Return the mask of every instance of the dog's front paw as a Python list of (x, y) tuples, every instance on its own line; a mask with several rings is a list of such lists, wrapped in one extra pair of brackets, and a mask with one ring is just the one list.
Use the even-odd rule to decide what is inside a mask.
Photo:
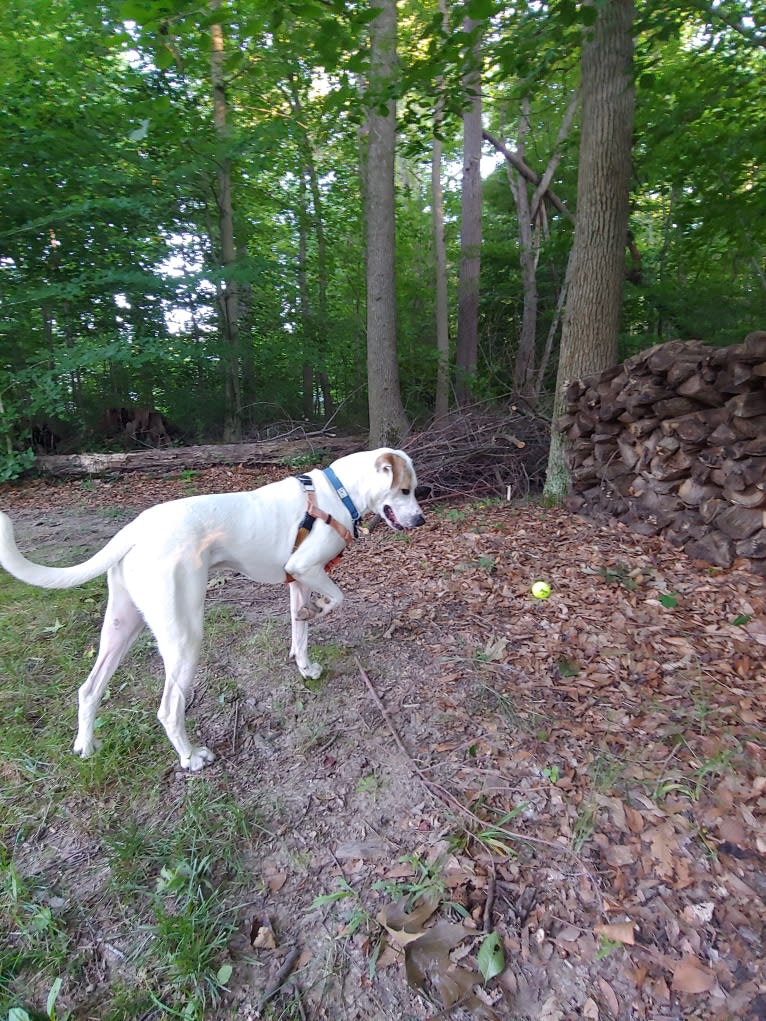
[(82, 739), (78, 736), (73, 746), (73, 753), (80, 756), (83, 760), (89, 758), (99, 750), (102, 743), (94, 738), (87, 740)]
[(321, 676), (323, 669), (321, 665), (317, 662), (307, 662), (304, 667), (299, 665), (299, 671), (302, 677), (308, 679), (317, 679)]
[(189, 756), (180, 758), (181, 767), (190, 771), (195, 772), (203, 769), (205, 765), (214, 762), (215, 756), (207, 747), (201, 746), (202, 747), (192, 748), (191, 752)]
[(295, 619), (301, 621), (309, 621), (317, 615), (317, 611), (311, 605), (306, 605), (299, 609), (295, 614)]
[(320, 595), (314, 599), (314, 611), (316, 616), (321, 616), (329, 612), (336, 606), (336, 601), (326, 596)]

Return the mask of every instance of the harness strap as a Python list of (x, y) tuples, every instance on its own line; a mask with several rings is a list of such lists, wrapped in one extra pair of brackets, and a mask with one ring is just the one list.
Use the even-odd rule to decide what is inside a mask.
[[(303, 487), (307, 498), (307, 510), (298, 531), (292, 553), (294, 553), (311, 532), (315, 520), (319, 519), (334, 529), (344, 541), (346, 545), (350, 545), (356, 535), (330, 514), (318, 507), (313, 481), (308, 475), (301, 475), (296, 477)], [(328, 563), (325, 568), (327, 572), (340, 558), (340, 554)], [(295, 581), (293, 577), (286, 572), (285, 578), (286, 584)]]
[(320, 519), (335, 530), (348, 546), (353, 542), (354, 534), (334, 517), (317, 506), (315, 494), (313, 490), (307, 494), (308, 507), (307, 505), (307, 516), (313, 519)]
[(331, 483), (348, 511), (352, 519), (354, 532), (356, 538), (358, 525), (361, 517), (347, 490), (342, 484), (338, 477), (331, 467), (327, 467), (323, 471), (326, 477)]

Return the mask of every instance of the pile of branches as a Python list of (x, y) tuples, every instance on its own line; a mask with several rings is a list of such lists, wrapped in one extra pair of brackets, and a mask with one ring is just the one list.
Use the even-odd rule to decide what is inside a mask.
[(434, 423), (426, 430), (411, 437), (405, 447), (416, 465), (419, 485), (425, 492), (424, 499), (431, 501), (449, 501), (457, 499), (496, 496), (511, 499), (522, 498), (543, 488), (550, 441), (550, 424), (512, 404), (504, 407), (475, 406), (458, 410)]

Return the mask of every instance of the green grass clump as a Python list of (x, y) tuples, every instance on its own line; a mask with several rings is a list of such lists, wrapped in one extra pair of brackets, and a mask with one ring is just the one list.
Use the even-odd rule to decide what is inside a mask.
[[(232, 791), (225, 769), (219, 766), (207, 776), (177, 776), (175, 756), (156, 717), (162, 683), (162, 666), (149, 635), (139, 640), (111, 682), (95, 724), (102, 747), (85, 762), (70, 752), (77, 726), (77, 690), (94, 664), (106, 592), (103, 579), (73, 590), (49, 591), (26, 586), (0, 574), (0, 772), (0, 1019), (100, 1017), (105, 1021), (128, 1021), (144, 1015), (198, 1019), (216, 1016), (232, 972), (228, 946), (241, 920), (241, 904), (252, 895), (252, 846), (262, 832), (259, 807), (248, 792)], [(228, 711), (241, 696), (235, 679), (216, 665), (215, 651), (224, 637), (236, 646), (247, 641), (247, 623), (213, 611), (204, 686), (219, 712)]]

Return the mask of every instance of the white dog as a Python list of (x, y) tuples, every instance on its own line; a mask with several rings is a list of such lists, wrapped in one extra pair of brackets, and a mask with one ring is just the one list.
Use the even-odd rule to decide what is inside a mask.
[(412, 462), (405, 452), (386, 448), (341, 457), (327, 469), (280, 481), (249, 492), (197, 496), (163, 503), (146, 510), (114, 536), (102, 550), (80, 565), (58, 568), (34, 564), (18, 552), (10, 519), (0, 512), (0, 563), (11, 575), (30, 584), (50, 589), (74, 587), (108, 571), (108, 600), (96, 663), (79, 691), (78, 733), (73, 750), (85, 759), (95, 751), (94, 722), (100, 700), (113, 673), (146, 624), (154, 633), (165, 668), (165, 684), (158, 716), (185, 769), (198, 770), (215, 757), (207, 747), (193, 747), (186, 733), (185, 712), (200, 654), (206, 586), (211, 567), (233, 568), (257, 583), (289, 582), (292, 629), (291, 655), (303, 677), (318, 677), (322, 668), (308, 659), (308, 619), (339, 607), (344, 595), (324, 570), (352, 538), (359, 517), (373, 511), (395, 530), (409, 529), (425, 523), (415, 495), (417, 481)]

